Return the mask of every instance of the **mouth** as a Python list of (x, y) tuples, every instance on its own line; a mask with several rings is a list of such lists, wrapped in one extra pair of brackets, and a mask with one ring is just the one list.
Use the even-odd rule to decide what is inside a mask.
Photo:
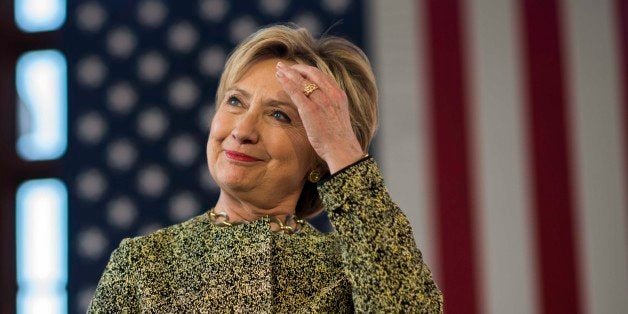
[(239, 152), (227, 150), (224, 150), (225, 154), (229, 159), (244, 162), (253, 162), (260, 161), (262, 160)]

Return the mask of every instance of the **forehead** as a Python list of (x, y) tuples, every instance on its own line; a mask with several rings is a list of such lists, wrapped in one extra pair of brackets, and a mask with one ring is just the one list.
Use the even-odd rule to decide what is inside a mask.
[(255, 62), (242, 76), (239, 80), (232, 85), (229, 89), (233, 89), (235, 88), (245, 90), (251, 93), (253, 93), (261, 91), (266, 93), (270, 93), (278, 97), (289, 99), (288, 95), (284, 92), (282, 87), (276, 77), (276, 65), (279, 61), (290, 65), (296, 63), (276, 58), (266, 59)]

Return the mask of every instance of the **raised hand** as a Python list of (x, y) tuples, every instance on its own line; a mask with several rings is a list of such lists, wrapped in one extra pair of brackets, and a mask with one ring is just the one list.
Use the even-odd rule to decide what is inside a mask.
[[(347, 95), (332, 78), (315, 67), (301, 64), (287, 65), (278, 61), (276, 75), (278, 80), (297, 108), (309, 140), (315, 151), (327, 164), (332, 174), (362, 158), (363, 152), (351, 125), (348, 104)], [(309, 83), (314, 83), (317, 87), (308, 97), (304, 92), (304, 87)]]

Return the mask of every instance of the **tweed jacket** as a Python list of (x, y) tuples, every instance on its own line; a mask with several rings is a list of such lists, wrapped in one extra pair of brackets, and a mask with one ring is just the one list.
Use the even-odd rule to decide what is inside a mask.
[(112, 254), (98, 285), (87, 313), (360, 313), (367, 312), (390, 313), (443, 313), (443, 298), (414, 240), (410, 224), (405, 215), (391, 199), (386, 189), (377, 164), (370, 156), (340, 171), (318, 185), (318, 191), (334, 231), (329, 233), (322, 233), (307, 223), (299, 233), (289, 234), (271, 231), (268, 217), (230, 227), (220, 227), (212, 223), (206, 212), (185, 222), (162, 229), (146, 236), (124, 239)]

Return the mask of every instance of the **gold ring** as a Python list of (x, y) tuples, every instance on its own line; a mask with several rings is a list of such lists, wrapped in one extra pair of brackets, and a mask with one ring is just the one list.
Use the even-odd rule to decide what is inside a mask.
[(307, 98), (308, 97), (309, 97), (315, 90), (319, 88), (317, 85), (311, 82), (307, 82), (304, 86), (303, 88), (303, 92)]

